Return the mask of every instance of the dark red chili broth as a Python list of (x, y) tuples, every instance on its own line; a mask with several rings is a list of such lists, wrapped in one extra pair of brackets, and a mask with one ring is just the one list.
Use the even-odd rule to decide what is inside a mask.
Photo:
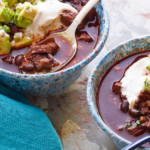
[[(97, 95), (97, 106), (99, 110), (99, 112), (104, 122), (108, 125), (110, 129), (121, 137), (127, 140), (132, 142), (136, 140), (140, 139), (140, 138), (150, 134), (150, 133), (147, 132), (141, 135), (136, 137), (129, 134), (125, 128), (127, 121), (131, 120), (135, 120), (136, 119), (132, 117), (128, 114), (130, 113), (125, 113), (120, 110), (120, 100), (119, 95), (114, 94), (114, 93), (112, 90), (113, 83), (116, 81), (119, 81), (123, 76), (126, 69), (134, 62), (143, 57), (145, 57), (150, 54), (150, 51), (146, 51), (141, 53), (135, 54), (124, 59), (120, 61), (110, 68), (109, 70), (104, 76), (100, 84), (99, 89)], [(149, 143), (148, 143), (143, 146), (145, 147), (150, 147)], [(123, 127), (123, 131), (122, 129)]]
[[(100, 22), (97, 15), (95, 15), (93, 20), (87, 22), (84, 28), (81, 27), (81, 29), (78, 28), (76, 32), (76, 37), (78, 46), (78, 50), (77, 53), (70, 63), (69, 63), (63, 68), (61, 69), (65, 69), (70, 67), (76, 64), (81, 61), (89, 55), (92, 51), (97, 43), (99, 35), (100, 26)], [(56, 38), (55, 41), (58, 45), (60, 49), (59, 50), (53, 57), (56, 61), (60, 63), (67, 58), (71, 51), (71, 47), (67, 41), (63, 43), (61, 38)], [(4, 62), (1, 60), (5, 57), (7, 57), (6, 55), (4, 56), (0, 56), (0, 68), (10, 71), (18, 73), (19, 72), (18, 67), (14, 62), (10, 64), (11, 63)], [(78, 10), (86, 4), (88, 0), (78, 0), (77, 2), (72, 0), (68, 1), (69, 0), (63, 0), (63, 2), (71, 4), (74, 7)], [(12, 50), (10, 56), (15, 58), (17, 55), (21, 54), (25, 55), (31, 49), (29, 48), (22, 48), (24, 49)], [(80, 35), (83, 33), (86, 33), (94, 40), (89, 42), (80, 39)], [(63, 26), (61, 30), (60, 28), (57, 32), (59, 31), (63, 31), (64, 30)], [(38, 43), (44, 43), (45, 40), (42, 41)], [(31, 72), (32, 75), (35, 72)], [(48, 33), (51, 34), (52, 32)], [(47, 44), (46, 42), (45, 44)], [(30, 75), (30, 72), (29, 73)]]

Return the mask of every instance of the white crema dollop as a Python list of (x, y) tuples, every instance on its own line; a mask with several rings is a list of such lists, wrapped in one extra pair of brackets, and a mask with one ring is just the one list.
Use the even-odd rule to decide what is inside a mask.
[(136, 99), (137, 99), (140, 92), (140, 91), (144, 89), (144, 82), (145, 80), (148, 76), (143, 73), (143, 70), (148, 66), (150, 66), (150, 59), (147, 57), (145, 57), (139, 60), (129, 67), (129, 68), (126, 72), (124, 77), (122, 78), (121, 83), (122, 81), (122, 86), (121, 91), (124, 96), (125, 94), (130, 105), (130, 108), (132, 108)]
[(27, 31), (31, 31), (32, 35), (34, 35), (34, 39), (35, 41), (39, 41), (42, 38), (50, 31), (52, 31), (60, 28), (61, 24), (62, 25), (60, 21), (60, 12), (61, 14), (63, 10), (69, 10), (77, 13), (77, 10), (70, 5), (68, 4), (66, 4), (57, 0), (47, 0), (43, 2), (42, 1), (38, 1), (37, 5), (34, 6), (37, 7), (38, 10), (36, 15), (34, 19), (32, 24), (27, 28)]

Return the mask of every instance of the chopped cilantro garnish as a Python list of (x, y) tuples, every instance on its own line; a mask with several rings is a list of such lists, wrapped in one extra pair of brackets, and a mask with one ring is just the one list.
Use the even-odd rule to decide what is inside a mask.
[(150, 66), (147, 66), (146, 69), (150, 71)]
[(136, 123), (137, 127), (139, 125), (141, 125), (141, 121), (139, 120), (137, 120)]
[(40, 0), (43, 2), (45, 2), (45, 0)]
[(147, 78), (144, 82), (144, 84), (147, 88), (148, 85), (149, 87), (148, 80)]
[(138, 115), (136, 114), (140, 113), (140, 111), (136, 111), (135, 114)]
[(125, 128), (128, 129), (133, 125), (131, 124), (127, 124)]

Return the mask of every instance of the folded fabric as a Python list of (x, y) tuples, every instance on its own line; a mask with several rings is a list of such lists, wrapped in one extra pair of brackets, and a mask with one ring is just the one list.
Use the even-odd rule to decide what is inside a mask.
[(34, 106), (31, 105), (24, 97), (17, 93), (1, 85), (0, 86), (0, 150), (53, 150), (63, 150), (60, 140), (54, 128), (44, 112), (38, 108)]

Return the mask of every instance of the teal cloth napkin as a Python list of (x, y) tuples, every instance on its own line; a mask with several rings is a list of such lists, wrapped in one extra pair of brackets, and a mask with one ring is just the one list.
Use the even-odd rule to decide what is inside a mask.
[(19, 94), (5, 87), (0, 84), (0, 150), (63, 150), (60, 140), (54, 128), (44, 112), (38, 108), (34, 106), (31, 105), (28, 100)]

